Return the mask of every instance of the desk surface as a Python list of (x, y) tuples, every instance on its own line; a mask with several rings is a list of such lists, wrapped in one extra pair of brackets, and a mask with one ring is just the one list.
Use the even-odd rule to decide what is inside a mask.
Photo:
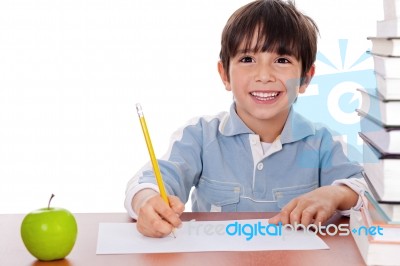
[[(347, 236), (320, 236), (330, 248), (329, 250), (295, 251), (266, 251), (244, 252), (211, 252), (189, 253), (149, 254), (105, 255), (96, 255), (96, 250), (98, 227), (99, 222), (133, 222), (125, 213), (94, 214), (75, 214), (78, 225), (78, 236), (75, 246), (66, 259), (47, 263), (38, 261), (27, 252), (20, 237), (20, 225), (24, 216), (20, 214), (6, 214), (0, 215), (0, 265), (36, 266), (61, 265), (67, 266), (86, 265), (113, 265), (118, 266), (131, 265), (210, 265), (326, 265), (364, 265), (362, 258), (351, 235)], [(183, 213), (182, 220), (223, 220), (269, 218), (273, 213)], [(333, 224), (349, 223), (348, 218), (336, 215), (328, 222)]]

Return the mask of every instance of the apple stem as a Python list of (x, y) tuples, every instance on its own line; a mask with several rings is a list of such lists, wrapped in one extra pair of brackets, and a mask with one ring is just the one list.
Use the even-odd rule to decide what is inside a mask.
[(51, 201), (55, 195), (53, 194), (52, 194), (49, 200), (48, 205), (48, 209), (50, 209), (50, 205)]

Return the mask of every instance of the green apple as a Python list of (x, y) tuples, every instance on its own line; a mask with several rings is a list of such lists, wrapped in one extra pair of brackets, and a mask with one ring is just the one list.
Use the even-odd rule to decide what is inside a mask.
[(21, 224), (21, 236), (25, 246), (30, 253), (39, 260), (46, 261), (61, 259), (67, 256), (72, 249), (75, 243), (77, 235), (77, 224), (75, 218), (68, 210), (61, 208), (50, 208), (50, 203), (54, 195), (52, 195), (49, 201), (48, 207), (36, 210), (26, 215)]

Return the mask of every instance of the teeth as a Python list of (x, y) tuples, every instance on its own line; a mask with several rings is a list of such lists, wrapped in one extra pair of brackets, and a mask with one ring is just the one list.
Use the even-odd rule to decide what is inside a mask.
[(251, 95), (256, 97), (259, 98), (266, 98), (268, 100), (275, 98), (279, 93), (277, 92), (251, 92)]

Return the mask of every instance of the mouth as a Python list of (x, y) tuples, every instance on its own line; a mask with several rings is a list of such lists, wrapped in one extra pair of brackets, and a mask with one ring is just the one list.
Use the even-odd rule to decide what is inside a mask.
[(278, 91), (272, 92), (266, 92), (254, 91), (256, 92), (252, 92), (249, 94), (256, 98), (256, 100), (260, 101), (264, 101), (265, 102), (274, 100), (279, 96), (281, 92), (276, 92)]

